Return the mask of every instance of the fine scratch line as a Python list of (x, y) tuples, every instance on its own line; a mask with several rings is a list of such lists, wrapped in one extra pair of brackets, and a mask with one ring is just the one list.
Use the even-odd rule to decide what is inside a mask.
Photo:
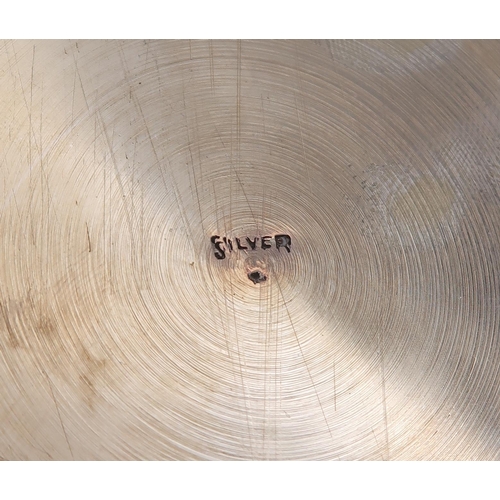
[(323, 406), (321, 402), (309, 368), (306, 362), (304, 354), (296, 331), (292, 321), (290, 313), (283, 294), (281, 286), (278, 279), (275, 279), (282, 298), (284, 306), (288, 316), (292, 330), (294, 333), (303, 361), (305, 367), (308, 373), (314, 391), (324, 419), (326, 425), (328, 429), (330, 435), (333, 441), (333, 435), (327, 419), (324, 410)]
[(335, 364), (333, 361), (333, 375), (334, 393), (334, 408), (335, 412), (337, 409), (337, 405), (336, 398), (337, 400), (336, 393), (336, 377), (335, 368)]
[(384, 424), (386, 452), (386, 460), (389, 460), (390, 451), (389, 444), (388, 415), (387, 414), (386, 389), (385, 374), (384, 357), (383, 346), (381, 342), (380, 331), (377, 336), (378, 347), (380, 354), (380, 368), (382, 391), (382, 403), (384, 419)]
[(89, 232), (88, 224), (86, 222), (86, 229), (88, 244), (88, 248), (89, 254), (92, 250), (91, 245), (91, 242)]
[(52, 383), (50, 379), (47, 374), (46, 372), (45, 374), (46, 378), (47, 378), (52, 396), (56, 409), (61, 426), (65, 437), (66, 442), (68, 446), (72, 459), (75, 460), (73, 453), (67, 434), (65, 427), (63, 423), (58, 404), (53, 391)]

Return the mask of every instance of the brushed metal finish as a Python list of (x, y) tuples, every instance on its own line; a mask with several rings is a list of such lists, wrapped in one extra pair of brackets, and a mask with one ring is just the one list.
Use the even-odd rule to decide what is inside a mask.
[[(500, 460), (500, 168), (500, 44), (493, 41), (197, 41), (3, 41), (0, 56), (0, 456), (5, 460), (180, 459)], [(217, 260), (210, 237), (243, 238), (290, 234), (292, 249), (236, 250)], [(255, 283), (247, 275), (257, 269), (267, 280)]]

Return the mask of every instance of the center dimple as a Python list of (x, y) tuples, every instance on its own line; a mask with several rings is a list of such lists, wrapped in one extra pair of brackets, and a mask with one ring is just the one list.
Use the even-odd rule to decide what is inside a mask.
[(267, 280), (267, 278), (263, 273), (258, 270), (255, 270), (248, 273), (248, 278), (255, 284), (261, 283)]

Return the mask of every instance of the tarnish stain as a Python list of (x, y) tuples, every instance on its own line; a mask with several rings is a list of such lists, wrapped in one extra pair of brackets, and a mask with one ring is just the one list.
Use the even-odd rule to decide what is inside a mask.
[(0, 315), (5, 325), (5, 330), (7, 334), (8, 345), (14, 349), (29, 347), (29, 340), (21, 333), (26, 330), (24, 324), (34, 318), (35, 332), (41, 338), (53, 341), (56, 337), (57, 331), (56, 323), (47, 315), (42, 313), (35, 313), (35, 308), (32, 299), (29, 294), (22, 301), (10, 300), (7, 302), (0, 302)]
[(14, 318), (18, 315), (18, 304), (11, 300), (9, 306), (1, 302), (0, 303), (0, 315), (3, 319), (5, 324), (5, 328), (7, 332), (7, 337), (9, 345), (13, 348), (17, 348), (22, 347), (20, 338), (16, 331), (15, 327), (12, 320)]
[(81, 359), (85, 368), (79, 376), (80, 387), (83, 398), (88, 407), (94, 411), (96, 398), (99, 396), (98, 383), (103, 377), (106, 366), (106, 359), (97, 359), (90, 354), (87, 349), (83, 348)]
[(50, 339), (54, 338), (57, 332), (57, 328), (51, 318), (46, 315), (41, 315), (38, 320), (37, 327), (38, 332), (43, 335), (44, 338), (50, 338)]

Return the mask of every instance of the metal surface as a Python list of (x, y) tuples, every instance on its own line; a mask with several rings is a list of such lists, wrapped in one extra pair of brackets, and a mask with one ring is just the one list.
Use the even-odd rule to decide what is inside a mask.
[(0, 456), (4, 459), (207, 459), (500, 460), (500, 281), (500, 47), (498, 42), (212, 41), (17, 41), (1, 43), (0, 59)]

